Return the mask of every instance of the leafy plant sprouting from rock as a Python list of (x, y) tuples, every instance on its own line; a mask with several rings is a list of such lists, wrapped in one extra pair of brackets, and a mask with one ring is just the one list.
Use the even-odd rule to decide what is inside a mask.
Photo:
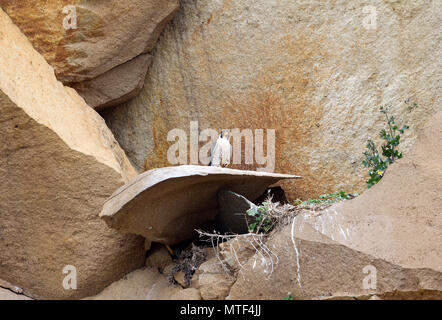
[(387, 128), (380, 131), (380, 137), (385, 141), (381, 147), (382, 152), (380, 153), (372, 140), (368, 139), (366, 146), (367, 150), (363, 153), (365, 157), (363, 161), (363, 165), (369, 168), (369, 173), (368, 171), (369, 178), (366, 182), (368, 188), (370, 188), (381, 180), (388, 166), (402, 157), (402, 151), (400, 154), (397, 148), (400, 142), (401, 134), (410, 127), (406, 125), (399, 127), (395, 122), (395, 118), (389, 112), (390, 105), (380, 106), (380, 111), (385, 117)]
[(293, 297), (291, 293), (289, 293), (288, 296), (285, 297), (284, 296), (282, 300), (293, 300)]
[[(248, 223), (248, 229), (250, 233), (260, 234), (261, 233), (267, 234), (273, 229), (275, 225), (281, 224), (281, 220), (284, 216), (279, 209), (278, 206), (273, 203), (271, 198), (269, 198), (260, 205), (250, 209), (247, 211), (247, 215), (252, 218), (250, 223)], [(321, 209), (332, 204), (340, 201), (352, 199), (358, 196), (358, 193), (348, 193), (341, 191), (328, 194), (321, 195), (316, 199), (310, 199), (303, 201), (298, 199), (295, 202), (296, 207), (292, 208), (303, 209), (307, 208), (312, 209)], [(287, 211), (291, 211), (285, 207), (283, 208)]]
[(267, 233), (271, 230), (273, 224), (271, 218), (268, 214), (269, 206), (269, 201), (263, 201), (262, 205), (252, 208), (247, 211), (247, 215), (254, 218), (254, 220), (252, 223), (248, 224), (248, 228), (249, 232), (254, 233), (258, 233), (262, 232)]

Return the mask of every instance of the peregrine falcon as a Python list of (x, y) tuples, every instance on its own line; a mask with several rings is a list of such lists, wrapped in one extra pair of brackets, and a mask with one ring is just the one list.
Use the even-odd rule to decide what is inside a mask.
[(230, 137), (230, 134), (228, 130), (222, 130), (217, 140), (213, 143), (210, 154), (210, 161), (209, 166), (221, 167), (225, 167), (229, 166), (232, 154), (232, 147), (229, 141)]

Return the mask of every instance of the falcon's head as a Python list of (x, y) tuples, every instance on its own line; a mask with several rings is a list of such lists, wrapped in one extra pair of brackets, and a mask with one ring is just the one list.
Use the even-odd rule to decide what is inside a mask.
[(222, 138), (229, 140), (230, 136), (230, 134), (229, 130), (225, 129), (224, 128), (221, 132), (219, 137)]

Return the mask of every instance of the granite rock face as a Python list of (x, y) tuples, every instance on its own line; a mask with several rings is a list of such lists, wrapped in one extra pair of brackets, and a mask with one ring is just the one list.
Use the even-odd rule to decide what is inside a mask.
[[(145, 255), (142, 238), (131, 235), (124, 235), (108, 228), (98, 215), (105, 200), (117, 188), (135, 176), (136, 172), (100, 116), (86, 104), (76, 92), (56, 80), (53, 70), (14, 24), (4, 11), (0, 9), (0, 214), (0, 278), (21, 289), (25, 295), (43, 299), (79, 298), (97, 293), (112, 282), (143, 264)], [(63, 282), (66, 276), (73, 276), (73, 266), (77, 273), (77, 290), (65, 289)]]
[[(399, 123), (411, 125), (399, 147), (406, 154), (426, 121), (442, 108), (440, 84), (441, 56), (441, 35), (438, 28), (442, 23), (441, 7), (439, 0), (425, 1), (361, 1), (265, 1), (233, 0), (223, 1), (183, 0), (178, 14), (171, 24), (167, 26), (159, 41), (141, 94), (133, 100), (104, 114), (105, 120), (138, 170), (168, 166), (167, 151), (171, 143), (166, 140), (169, 130), (178, 128), (188, 131), (190, 121), (198, 121), (200, 129), (276, 129), (276, 172), (302, 172), (304, 179), (296, 183), (287, 180), (283, 186), (290, 199), (306, 198), (337, 191), (360, 192), (366, 187), (364, 181), (367, 173), (362, 163), (366, 140), (370, 137), (378, 142), (379, 131), (385, 124), (377, 106), (389, 103), (393, 104), (392, 111)], [(420, 106), (411, 109), (403, 102), (408, 98)], [(241, 166), (231, 168), (252, 169), (261, 166), (245, 164), (244, 159)]]

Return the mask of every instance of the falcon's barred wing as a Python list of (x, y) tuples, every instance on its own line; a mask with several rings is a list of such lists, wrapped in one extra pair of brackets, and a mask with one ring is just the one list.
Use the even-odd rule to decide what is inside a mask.
[(212, 144), (210, 152), (210, 160), (212, 160), (215, 148), (218, 140), (215, 140)]
[(212, 144), (210, 152), (210, 159), (209, 166), (212, 166), (213, 165), (213, 161), (216, 149), (218, 148), (218, 143), (219, 139), (215, 140)]

